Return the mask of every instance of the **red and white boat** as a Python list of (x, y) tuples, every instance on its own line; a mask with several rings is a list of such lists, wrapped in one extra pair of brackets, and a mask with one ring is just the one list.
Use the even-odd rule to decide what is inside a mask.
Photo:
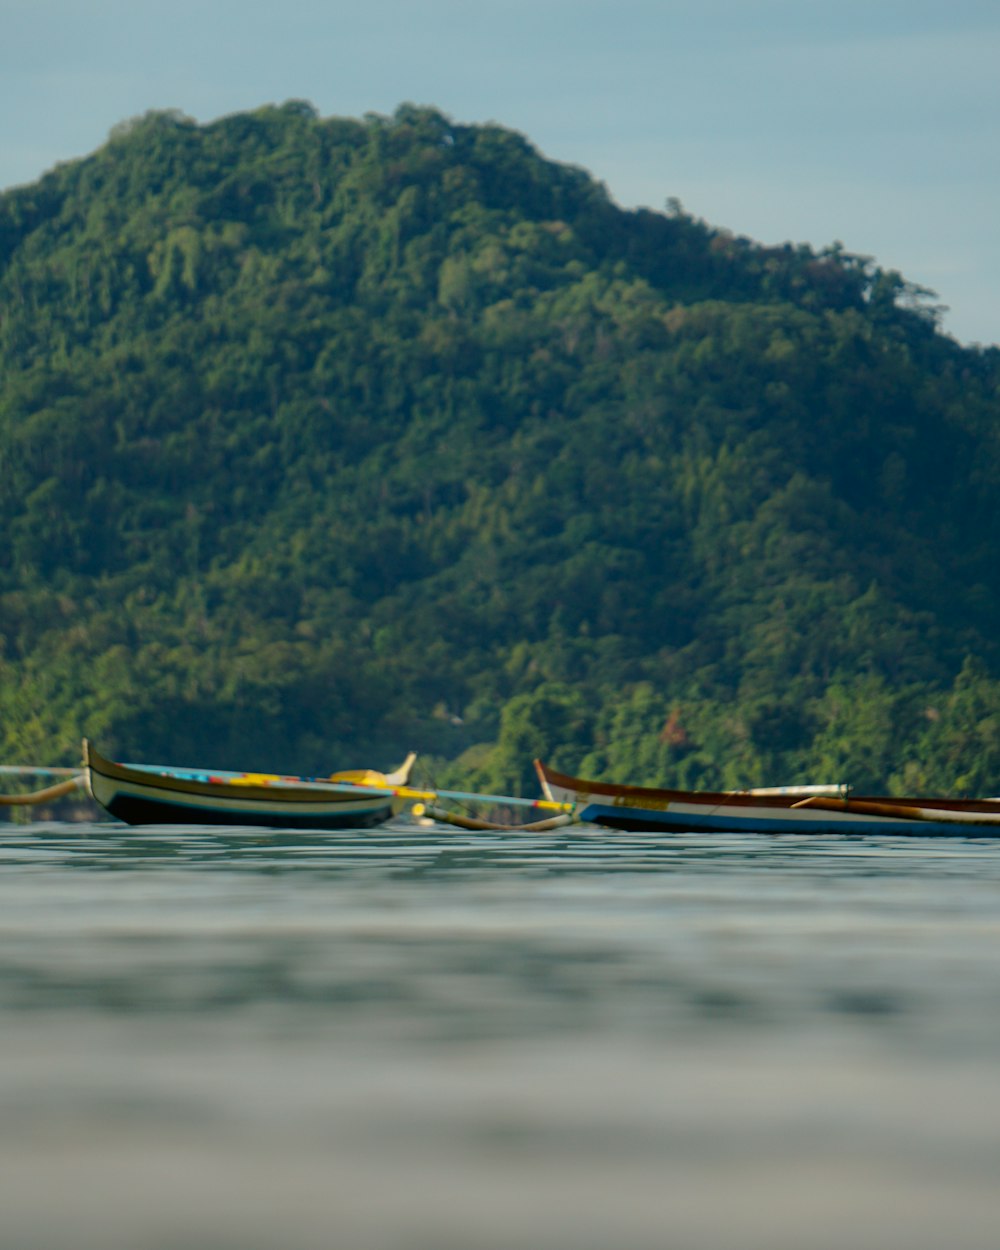
[(688, 832), (697, 831), (802, 834), (880, 834), (912, 836), (1000, 837), (1000, 799), (895, 798), (853, 795), (849, 786), (807, 786), (733, 791), (689, 791), (650, 788), (587, 780), (563, 774), (536, 760), (534, 764), (547, 800), (572, 805), (576, 819), (616, 829), (655, 832)]

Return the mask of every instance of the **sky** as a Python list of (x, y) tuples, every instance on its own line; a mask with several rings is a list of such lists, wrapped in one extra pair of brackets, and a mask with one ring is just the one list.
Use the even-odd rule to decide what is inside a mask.
[(841, 244), (935, 293), (947, 310), (942, 327), (962, 343), (1000, 344), (1000, 0), (488, 0), (52, 0), (0, 0), (0, 189), (32, 181), (59, 162), (81, 157), (102, 145), (113, 125), (151, 109), (176, 108), (201, 122), (269, 103), (308, 99), (323, 116), (392, 112), (402, 101), (435, 106), (458, 123), (494, 121), (521, 132), (547, 157), (587, 168), (623, 207), (660, 207), (675, 196), (692, 215), (763, 243)]

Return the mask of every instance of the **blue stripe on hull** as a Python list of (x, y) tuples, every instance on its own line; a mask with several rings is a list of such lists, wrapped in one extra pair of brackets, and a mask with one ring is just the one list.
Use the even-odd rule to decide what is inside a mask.
[(577, 813), (580, 821), (632, 832), (693, 832), (704, 831), (737, 833), (744, 832), (797, 835), (827, 834), (850, 835), (882, 835), (916, 837), (1000, 838), (1000, 826), (968, 823), (897, 820), (889, 818), (858, 818), (850, 821), (818, 818), (808, 820), (778, 819), (745, 815), (694, 815), (664, 811), (590, 804)]

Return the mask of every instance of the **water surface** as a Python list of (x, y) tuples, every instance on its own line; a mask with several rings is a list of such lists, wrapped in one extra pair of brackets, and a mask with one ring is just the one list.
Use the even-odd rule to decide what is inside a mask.
[(996, 1250), (1000, 1235), (1000, 847), (989, 841), (622, 834), (585, 827), (537, 835), (394, 826), (336, 834), (52, 824), (0, 827), (0, 1242), (4, 1250), (263, 1250), (491, 1250), (511, 1246), (541, 1250), (891, 1247)]

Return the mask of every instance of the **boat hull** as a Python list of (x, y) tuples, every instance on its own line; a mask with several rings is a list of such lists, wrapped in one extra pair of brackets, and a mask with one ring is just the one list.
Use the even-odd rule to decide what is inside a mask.
[(582, 822), (631, 832), (699, 832), (821, 835), (834, 834), (922, 837), (1000, 837), (1000, 828), (938, 821), (897, 820), (884, 817), (858, 817), (849, 813), (761, 812), (749, 814), (733, 812), (711, 814), (688, 810), (654, 811), (623, 806), (611, 807), (591, 803), (577, 809), (577, 817)]
[(319, 782), (289, 783), (281, 781), (262, 783), (244, 782), (239, 774), (228, 774), (226, 780), (199, 779), (194, 773), (153, 772), (107, 761), (89, 745), (85, 744), (86, 785), (93, 799), (111, 815), (131, 825), (187, 824), (323, 831), (347, 828), (368, 828), (382, 823), (394, 814), (395, 803), (391, 795), (351, 794)]

